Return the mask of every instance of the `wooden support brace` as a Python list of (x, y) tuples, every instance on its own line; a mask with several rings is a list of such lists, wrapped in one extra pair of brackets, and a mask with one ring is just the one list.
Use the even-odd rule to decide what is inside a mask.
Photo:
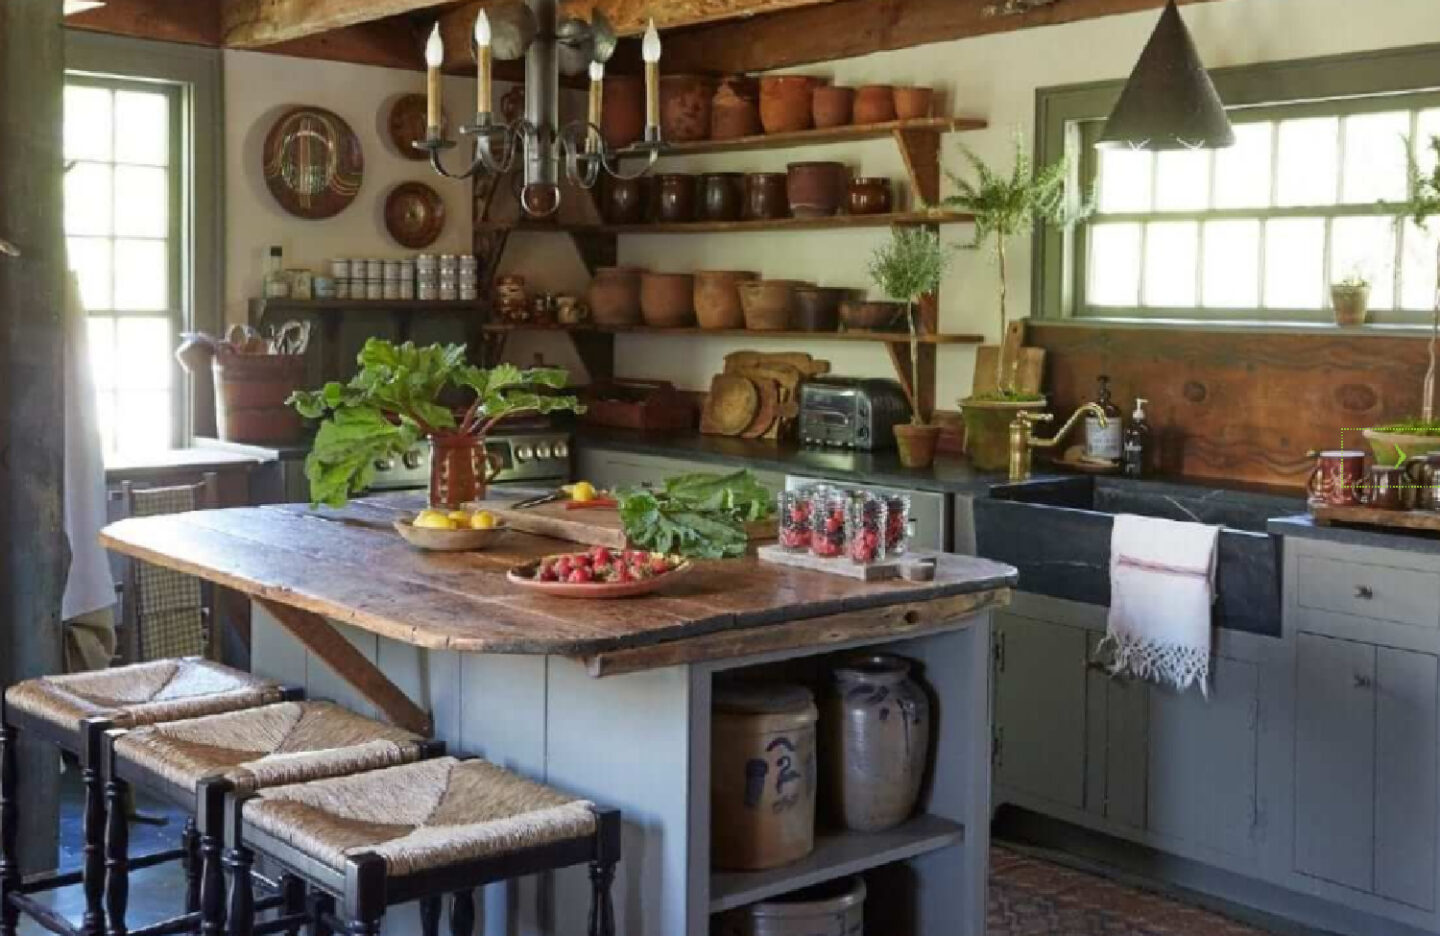
[(339, 678), (379, 710), (385, 720), (399, 727), (427, 737), (433, 736), (433, 721), (430, 715), (407, 696), (373, 663), (359, 652), (332, 624), (318, 614), (263, 598), (254, 599), (287, 631)]
[(935, 130), (911, 130), (897, 129), (892, 132), (901, 154), (911, 182), (915, 200), (921, 203), (910, 206), (914, 210), (937, 205), (940, 197), (940, 133)]

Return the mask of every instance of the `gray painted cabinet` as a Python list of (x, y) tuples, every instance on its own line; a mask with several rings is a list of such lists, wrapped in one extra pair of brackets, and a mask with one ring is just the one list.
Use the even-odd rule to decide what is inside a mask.
[(1085, 796), (1085, 716), (1087, 630), (1033, 619), (1010, 613), (996, 614), (995, 661), (995, 775), (998, 783), (1057, 804), (1082, 808)]

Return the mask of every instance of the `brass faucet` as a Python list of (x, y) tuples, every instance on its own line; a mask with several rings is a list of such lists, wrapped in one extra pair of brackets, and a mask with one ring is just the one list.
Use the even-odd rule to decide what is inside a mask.
[(1084, 404), (1074, 412), (1055, 435), (1048, 439), (1033, 438), (1032, 431), (1035, 423), (1048, 422), (1053, 418), (1051, 414), (1021, 411), (1009, 425), (1009, 482), (1027, 481), (1031, 476), (1032, 450), (1036, 448), (1053, 448), (1065, 438), (1082, 415), (1089, 414), (1096, 416), (1102, 429), (1108, 425), (1108, 418), (1100, 406), (1093, 402)]

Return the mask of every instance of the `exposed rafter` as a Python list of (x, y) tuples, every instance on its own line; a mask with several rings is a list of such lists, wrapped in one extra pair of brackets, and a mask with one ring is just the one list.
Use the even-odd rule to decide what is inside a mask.
[(348, 27), (444, 6), (444, 0), (221, 0), (221, 32), (223, 45), (234, 48), (261, 48), (330, 32)]

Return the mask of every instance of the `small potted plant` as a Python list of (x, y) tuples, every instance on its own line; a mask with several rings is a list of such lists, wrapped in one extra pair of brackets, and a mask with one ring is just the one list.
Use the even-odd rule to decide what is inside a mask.
[[(1003, 344), (1008, 322), (1008, 247), (1015, 238), (1028, 234), (1036, 223), (1070, 226), (1089, 214), (1093, 207), (1088, 203), (1073, 203), (1067, 193), (1067, 181), (1072, 171), (1069, 158), (1032, 172), (1032, 162), (1025, 150), (1024, 134), (1016, 134), (1014, 164), (1008, 176), (998, 173), (963, 144), (959, 149), (976, 176), (974, 181), (946, 171), (957, 192), (943, 201), (944, 206), (974, 215), (975, 237), (966, 249), (978, 249), (993, 241), (999, 276), (998, 307), (999, 336)], [(1014, 385), (1014, 372), (1005, 373), (1003, 353), (996, 356), (995, 389), (960, 400), (966, 431), (966, 454), (980, 470), (1001, 470), (1008, 462), (1008, 427), (1021, 411), (1043, 409), (1046, 401), (1042, 395), (1018, 391)]]
[[(1418, 417), (1406, 419), (1384, 426), (1367, 429), (1364, 434), (1371, 446), (1377, 461), (1383, 464), (1403, 463), (1406, 458), (1440, 450), (1440, 424), (1435, 417), (1435, 399), (1437, 368), (1437, 346), (1440, 342), (1440, 290), (1437, 290), (1432, 314), (1431, 331), (1428, 347), (1428, 365), (1421, 392), (1421, 409)], [(1427, 229), (1440, 213), (1440, 135), (1431, 138), (1428, 144), (1436, 163), (1429, 170), (1422, 168), (1416, 157), (1412, 142), (1408, 139), (1404, 142), (1410, 169), (1410, 197), (1397, 214), (1397, 224), (1409, 217), (1419, 228)], [(1437, 245), (1437, 273), (1440, 273), (1440, 245)]]
[(1368, 316), (1368, 304), (1370, 292), (1370, 282), (1361, 270), (1357, 269), (1331, 285), (1332, 306), (1336, 324), (1340, 326), (1359, 326), (1365, 324)]
[(405, 458), (423, 438), (431, 447), (430, 506), (453, 509), (468, 501), (483, 499), (499, 458), (485, 449), (486, 436), (501, 420), (521, 414), (583, 411), (576, 397), (554, 393), (567, 385), (567, 373), (559, 368), (522, 369), (505, 363), (489, 370), (468, 364), (465, 345), (399, 345), (372, 337), (358, 355), (359, 371), (348, 383), (330, 382), (318, 391), (297, 391), (287, 400), (303, 417), (322, 420), (305, 467), (313, 503), (342, 507), (349, 496), (367, 488), (373, 480), (376, 461)]
[(920, 332), (916, 305), (922, 297), (936, 292), (953, 255), (941, 244), (938, 232), (922, 227), (896, 228), (890, 240), (875, 251), (870, 260), (869, 273), (874, 283), (887, 297), (905, 303), (910, 339), (911, 382), (904, 388), (912, 409), (912, 422), (894, 427), (901, 461), (906, 467), (925, 468), (933, 463), (940, 427), (929, 422), (930, 415), (922, 409), (915, 384), (920, 377), (919, 356)]

